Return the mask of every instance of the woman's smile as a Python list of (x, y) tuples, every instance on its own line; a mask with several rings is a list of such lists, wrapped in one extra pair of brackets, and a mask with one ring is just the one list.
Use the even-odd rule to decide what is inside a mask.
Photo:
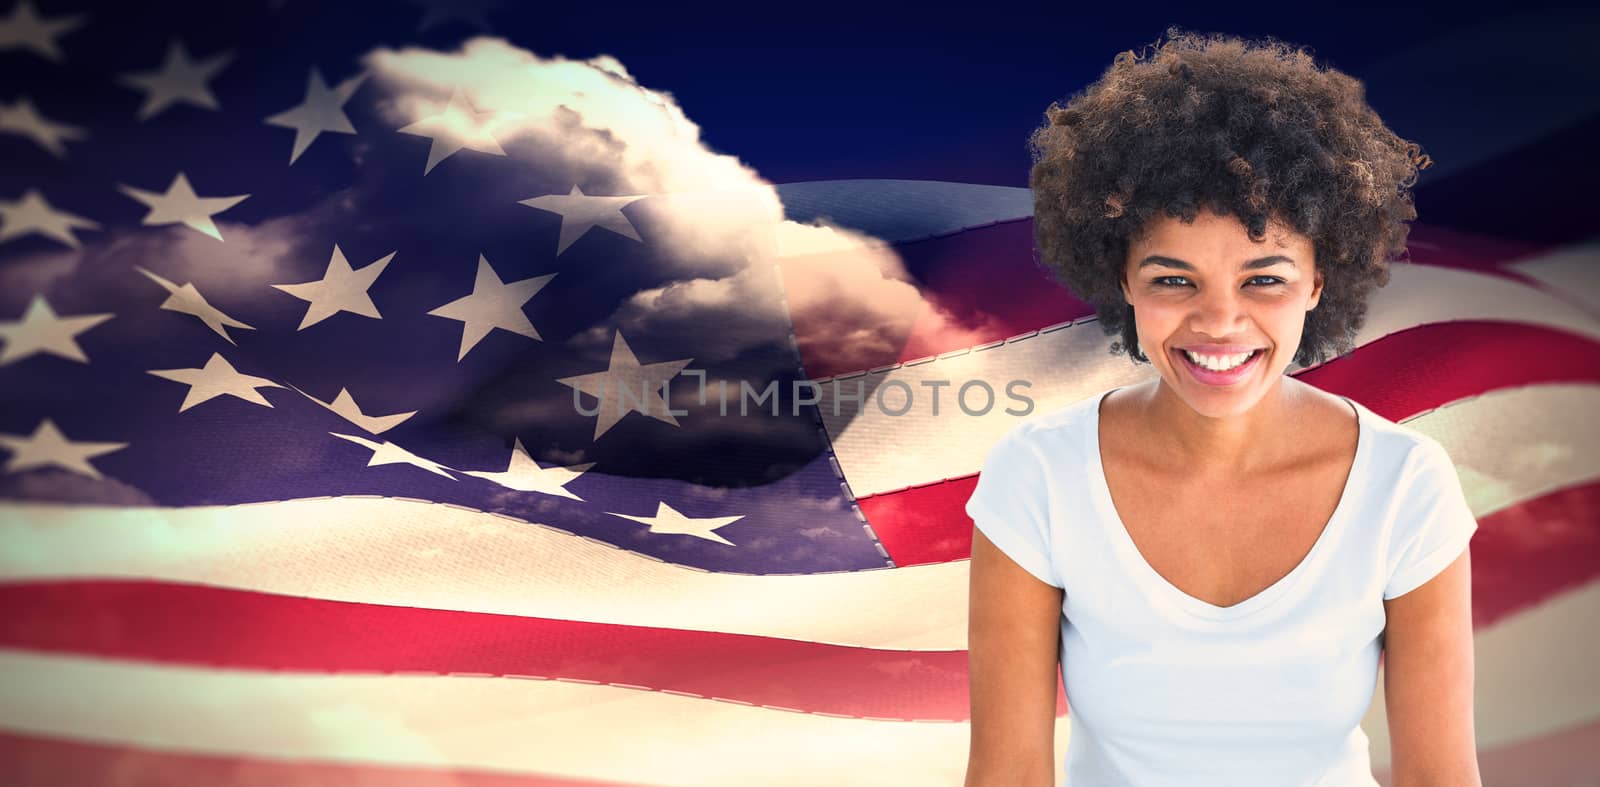
[(1173, 354), (1177, 357), (1177, 365), (1187, 370), (1191, 377), (1202, 384), (1213, 386), (1222, 386), (1233, 385), (1244, 379), (1257, 365), (1264, 351), (1259, 349), (1248, 353), (1230, 356), (1200, 355), (1203, 363), (1196, 363), (1190, 351), (1176, 349)]

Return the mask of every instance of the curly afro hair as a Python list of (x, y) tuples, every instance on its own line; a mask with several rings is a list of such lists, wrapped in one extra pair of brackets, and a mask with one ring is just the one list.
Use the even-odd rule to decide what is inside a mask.
[(1107, 335), (1121, 334), (1111, 353), (1126, 352), (1135, 363), (1149, 362), (1139, 348), (1133, 313), (1121, 290), (1128, 247), (1160, 213), (1191, 223), (1201, 208), (1238, 217), (1253, 240), (1263, 241), (1269, 222), (1278, 222), (1312, 239), (1325, 286), (1317, 306), (1309, 312), (1295, 362), (1307, 367), (1352, 350), (1373, 289), (1389, 283), (1389, 263), (1404, 254), (1410, 221), (1416, 218), (1410, 188), (1431, 162), (1418, 145), (1395, 136), (1366, 102), (1362, 82), (1336, 70), (1319, 68), (1309, 53), (1269, 37), (1253, 41), (1218, 34), (1202, 35), (1171, 27), (1146, 57), (1124, 50), (1096, 83), (1046, 110), (1047, 123), (1029, 136), (1035, 241), (1043, 265), (1080, 298), (1092, 304)]

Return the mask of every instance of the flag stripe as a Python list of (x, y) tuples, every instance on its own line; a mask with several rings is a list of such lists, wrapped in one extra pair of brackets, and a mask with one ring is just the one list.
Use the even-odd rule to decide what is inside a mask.
[[(991, 445), (1018, 421), (1013, 412), (1024, 404), (1007, 396), (1012, 381), (1027, 381), (1022, 393), (1034, 401), (1033, 418), (1110, 387), (1141, 382), (1153, 376), (1152, 368), (1107, 353), (1111, 340), (1092, 319), (993, 346), (873, 373), (822, 384), (820, 409), (834, 452), (853, 493), (859, 498), (978, 472), (984, 455), (970, 446)], [(1390, 284), (1375, 295), (1372, 315), (1357, 336), (1353, 358), (1382, 338), (1424, 325), (1472, 320), (1545, 328), (1600, 341), (1600, 319), (1544, 290), (1492, 275), (1416, 264), (1396, 269)], [(969, 381), (983, 381), (995, 394), (995, 405), (985, 413), (970, 416), (957, 407), (956, 398)], [(976, 384), (967, 394), (969, 406), (980, 410), (987, 400)], [(836, 416), (835, 395), (853, 396), (860, 389), (866, 394), (863, 405), (841, 400)], [(933, 386), (945, 382), (939, 415), (933, 414)], [(1471, 360), (1471, 348), (1454, 347), (1455, 358)], [(1406, 371), (1404, 366), (1374, 380), (1375, 384)], [(1593, 345), (1578, 355), (1593, 365)], [(908, 392), (913, 396), (910, 407), (893, 416), (905, 403)]]
[(1593, 314), (1600, 315), (1600, 265), (1596, 265), (1596, 259), (1600, 257), (1600, 245), (1592, 241), (1585, 244), (1567, 247), (1550, 254), (1527, 260), (1507, 264), (1505, 268), (1529, 277), (1554, 294), (1589, 309)]
[(1595, 581), (1600, 573), (1600, 483), (1591, 483), (1546, 494), (1480, 517), (1480, 529), (1472, 538), (1472, 599), (1474, 624), (1481, 627), (1511, 616), (1558, 593)]
[(507, 674), (590, 681), (856, 717), (959, 720), (968, 719), (966, 651), (888, 651), (760, 637), (326, 601), (234, 590), (157, 582), (93, 580), (0, 585), (0, 608), (19, 611), (0, 619), (0, 646), (166, 663), (244, 669), (333, 672), (409, 672)]
[[(828, 774), (851, 773), (857, 783), (959, 783), (965, 762), (969, 726), (963, 722), (914, 722), (847, 719), (607, 686), (557, 681), (468, 676), (333, 675), (221, 670), (105, 660), (0, 649), (0, 704), (9, 710), (0, 726), (22, 734), (81, 738), (112, 744), (248, 757), (286, 757), (410, 767), (483, 768), (566, 777), (648, 783), (664, 774), (695, 774), (695, 784), (772, 784), (771, 763), (784, 763), (783, 783), (833, 783)], [(1592, 583), (1476, 633), (1478, 741), (1493, 747), (1544, 736), (1600, 718), (1600, 685), (1592, 681), (1593, 628), (1572, 626), (1600, 615), (1600, 583)], [(1375, 766), (1389, 762), (1381, 689), (1363, 724), (1373, 738)], [(818, 752), (826, 756), (794, 758), (795, 750)], [(1058, 745), (1070, 725), (1056, 723)]]
[(1503, 276), (1527, 284), (1534, 280), (1507, 261), (1513, 260), (1536, 260), (1559, 256), (1572, 247), (1542, 243), (1537, 240), (1484, 234), (1429, 222), (1413, 222), (1408, 233), (1406, 254), (1410, 264), (1442, 266)]
[[(1600, 582), (1592, 582), (1475, 633), (1475, 730), (1478, 747), (1498, 747), (1532, 740), (1600, 721), (1600, 682), (1594, 679), (1593, 653), (1600, 644), (1600, 631), (1590, 623), (1600, 617)], [(1371, 755), (1374, 768), (1385, 767), (1391, 762), (1382, 664), (1374, 698), (1362, 724), (1372, 739)]]
[[(0, 777), (8, 787), (171, 787), (175, 785), (203, 785), (207, 787), (455, 787), (632, 787), (623, 783), (448, 768), (411, 768), (296, 760), (277, 760), (227, 755), (201, 755), (0, 732)], [(1521, 785), (1593, 785), (1594, 752), (1600, 745), (1600, 720), (1507, 745), (1479, 747), (1477, 754), (1483, 784), (1489, 787)], [(1058, 723), (1056, 752), (1060, 756), (1070, 735), (1067, 724)], [(1381, 781), (1392, 782), (1387, 767), (1373, 769)], [(841, 778), (831, 783), (850, 783)]]
[(0, 508), (0, 581), (74, 577), (148, 578), (343, 601), (774, 637), (853, 646), (911, 650), (964, 649), (966, 622), (966, 568), (957, 564), (802, 575), (746, 575), (708, 572), (658, 561), (563, 531), (451, 506), (391, 498), (332, 498), (232, 506), (165, 508), (16, 503)]
[(1321, 389), (1355, 399), (1373, 411), (1393, 421), (1402, 422), (1451, 403), (1503, 389), (1546, 383), (1583, 383), (1600, 381), (1600, 343), (1559, 330), (1536, 326), (1487, 321), (1466, 321), (1426, 325), (1397, 333), (1368, 344), (1358, 352), (1297, 373), (1296, 377)]
[[(1455, 461), (1475, 513), (1481, 517), (1562, 488), (1593, 482), (1600, 474), (1589, 447), (1600, 444), (1600, 419), (1572, 419), (1570, 413), (1600, 411), (1600, 384), (1550, 383), (1493, 390), (1434, 408), (1403, 421), (1403, 425), (1440, 441)], [(858, 500), (880, 539), (903, 568), (969, 557), (972, 525), (963, 508), (979, 477), (975, 475)], [(1405, 400), (1396, 398), (1390, 405), (1409, 406)], [(1524, 446), (1515, 452), (1504, 449), (1506, 445)]]
[(1486, 787), (1522, 787), (1526, 785), (1561, 785), (1567, 787), (1593, 787), (1600, 783), (1600, 768), (1596, 767), (1596, 752), (1600, 750), (1600, 722), (1591, 722), (1555, 733), (1503, 746), (1480, 747), (1477, 753), (1482, 783)]
[(308, 761), (301, 758), (279, 760), (231, 755), (194, 754), (0, 732), (0, 781), (9, 787), (171, 787), (178, 785), (201, 787), (461, 787), (635, 787), (626, 783), (448, 768), (405, 767)]
[[(965, 765), (970, 728), (965, 722), (860, 720), (761, 708), (732, 702), (561, 681), (462, 676), (330, 675), (220, 670), (111, 661), (66, 655), (0, 650), (0, 705), (9, 709), (0, 726), (20, 734), (70, 737), (103, 743), (182, 752), (411, 767), (483, 769), (571, 778), (689, 785), (834, 784), (846, 773), (851, 784), (959, 784)], [(1057, 724), (1058, 742), (1070, 725)]]

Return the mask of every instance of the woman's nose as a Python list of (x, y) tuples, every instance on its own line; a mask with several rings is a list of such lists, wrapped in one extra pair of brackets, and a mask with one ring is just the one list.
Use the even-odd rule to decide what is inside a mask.
[(1191, 300), (1192, 310), (1188, 318), (1189, 328), (1192, 332), (1220, 338), (1236, 335), (1247, 322), (1246, 304), (1240, 294), (1225, 288), (1210, 288), (1201, 292), (1197, 298)]

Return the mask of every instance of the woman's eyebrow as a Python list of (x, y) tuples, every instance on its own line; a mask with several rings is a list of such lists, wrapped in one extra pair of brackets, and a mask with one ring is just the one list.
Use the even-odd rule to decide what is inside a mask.
[[(1149, 255), (1141, 261), (1138, 268), (1142, 270), (1145, 266), (1156, 265), (1194, 272), (1194, 266), (1187, 262), (1181, 260), (1160, 255)], [(1246, 262), (1241, 265), (1241, 270), (1251, 270), (1263, 268), (1278, 264), (1288, 264), (1292, 266), (1296, 263), (1292, 259), (1282, 255), (1271, 255)]]

